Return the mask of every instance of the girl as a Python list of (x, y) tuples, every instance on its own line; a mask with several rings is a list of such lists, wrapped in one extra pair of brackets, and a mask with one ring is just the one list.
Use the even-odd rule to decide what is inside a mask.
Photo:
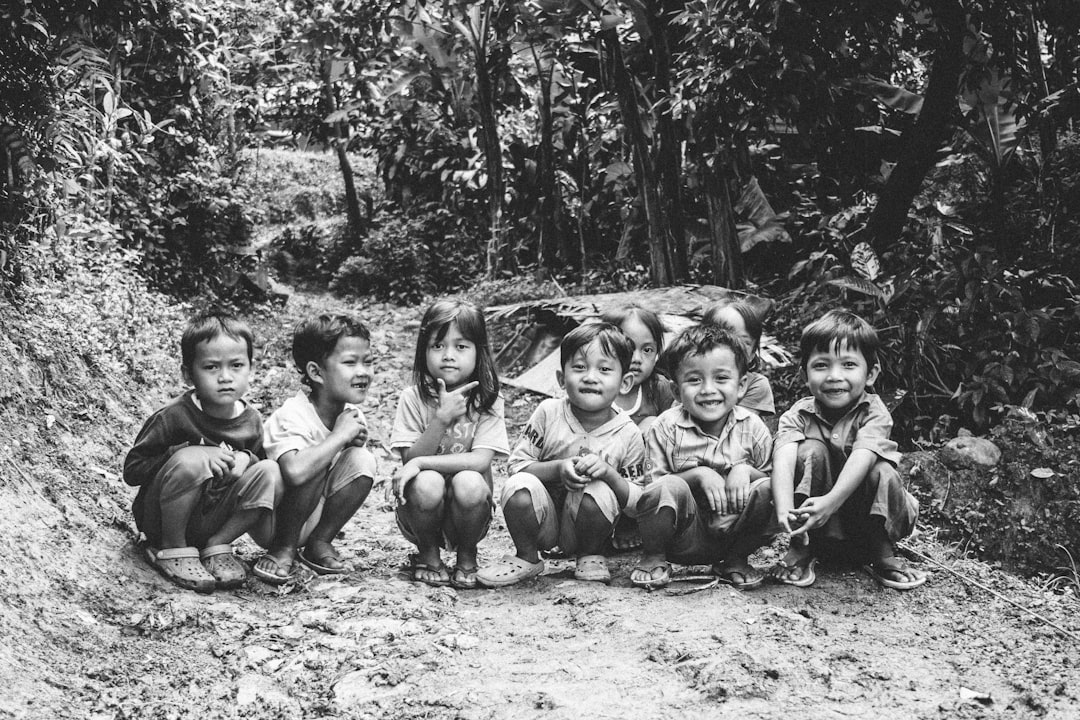
[(720, 300), (708, 307), (703, 315), (703, 322), (721, 326), (739, 338), (746, 347), (750, 362), (747, 387), (739, 405), (756, 413), (764, 418), (775, 415), (775, 408), (772, 390), (768, 378), (756, 371), (762, 328), (762, 317), (751, 304), (741, 298), (733, 300)]
[[(509, 456), (509, 447), (499, 383), (482, 313), (473, 305), (459, 301), (445, 300), (434, 303), (423, 316), (414, 361), (414, 385), (404, 390), (399, 401), (389, 444), (399, 452), (403, 465), (393, 476), (392, 489), (397, 500), (396, 519), (403, 534), (419, 551), (410, 557), (413, 580), (436, 586), (449, 585), (463, 589), (476, 588), (477, 542), (486, 535), (493, 510), (491, 465), (494, 455)], [(456, 566), (450, 570), (442, 561), (440, 547), (456, 551)]]
[[(666, 377), (656, 371), (657, 362), (663, 350), (664, 327), (660, 317), (654, 312), (636, 305), (630, 305), (624, 308), (606, 311), (600, 319), (619, 327), (634, 343), (635, 349), (629, 370), (635, 375), (633, 385), (628, 392), (617, 397), (614, 406), (628, 413), (644, 436), (658, 415), (672, 406), (675, 398), (671, 383)], [(641, 541), (635, 520), (623, 514), (617, 521), (612, 538), (612, 547), (619, 552), (640, 547)]]

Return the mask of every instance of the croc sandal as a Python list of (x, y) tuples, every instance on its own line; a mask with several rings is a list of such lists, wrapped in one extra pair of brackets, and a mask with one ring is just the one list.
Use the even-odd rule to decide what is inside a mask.
[(147, 545), (144, 549), (148, 562), (165, 577), (181, 587), (203, 593), (211, 593), (216, 585), (216, 580), (201, 563), (198, 549), (194, 547), (168, 548), (159, 550)]
[[(882, 586), (898, 590), (909, 590), (923, 585), (928, 578), (924, 572), (915, 570), (902, 559), (894, 556), (887, 558), (880, 559), (863, 567), (864, 571), (870, 574), (872, 578)], [(915, 575), (914, 579), (897, 580), (893, 577), (903, 577), (907, 575)]]
[(764, 581), (766, 575), (747, 563), (735, 565), (729, 565), (725, 563), (718, 563), (711, 568), (721, 583), (726, 583), (739, 590), (749, 590), (759, 587)]
[[(780, 560), (773, 568), (770, 574), (777, 581), (784, 584), (802, 588), (808, 587), (814, 584), (816, 580), (815, 566), (818, 562), (818, 558), (809, 556), (799, 561), (790, 563)], [(791, 571), (796, 569), (800, 571), (799, 579), (791, 579), (787, 576)]]
[(203, 548), (199, 554), (203, 567), (214, 577), (217, 587), (223, 589), (230, 589), (238, 587), (247, 579), (247, 572), (244, 566), (233, 552), (232, 546), (228, 544), (222, 544)]
[[(309, 568), (318, 575), (331, 575), (344, 574), (350, 571), (350, 567), (342, 562), (342, 558), (333, 547), (328, 544), (325, 551), (318, 555), (311, 554), (306, 546), (297, 552), (297, 556), (301, 563)], [(334, 567), (327, 563), (327, 559), (335, 561), (339, 566)]]
[(466, 568), (458, 566), (452, 569), (451, 574), (450, 585), (455, 588), (461, 590), (468, 590), (475, 589), (478, 584), (477, 576), (479, 568), (475, 566), (471, 568)]
[(487, 587), (505, 587), (538, 576), (543, 573), (545, 565), (542, 559), (535, 563), (530, 563), (514, 555), (507, 554), (495, 565), (482, 568), (477, 572), (477, 579), (480, 585)]
[[(252, 573), (261, 580), (271, 585), (279, 586), (295, 580), (296, 576), (296, 568), (294, 562), (287, 566), (268, 553), (262, 556), (255, 564), (252, 569)], [(272, 565), (274, 571), (270, 571), (260, 567), (260, 563), (268, 563)]]
[(611, 579), (611, 574), (603, 555), (585, 555), (577, 558), (574, 574), (575, 580), (610, 583)]
[[(672, 568), (671, 564), (667, 562), (662, 562), (650, 567), (646, 567), (640, 564), (633, 568), (631, 572), (630, 579), (633, 586), (649, 590), (661, 588), (668, 586), (671, 582), (672, 578)], [(660, 577), (655, 577), (656, 570), (662, 570)], [(642, 573), (636, 577), (635, 573)]]
[[(411, 579), (415, 582), (420, 582), (435, 587), (443, 587), (451, 584), (451, 579), (448, 567), (440, 560), (439, 564), (436, 566), (420, 562), (418, 554), (409, 554), (409, 565), (411, 573)], [(427, 573), (426, 577), (423, 573)]]

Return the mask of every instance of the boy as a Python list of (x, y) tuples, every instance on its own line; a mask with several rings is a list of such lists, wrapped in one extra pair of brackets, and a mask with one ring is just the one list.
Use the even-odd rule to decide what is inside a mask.
[(628, 392), (633, 381), (630, 364), (634, 349), (632, 341), (615, 326), (605, 322), (581, 325), (565, 336), (560, 347), (561, 370), (557, 371), (557, 380), (566, 393), (566, 399), (546, 399), (535, 410), (507, 464), (512, 475), (504, 484), (500, 500), (508, 529), (516, 547), (516, 555), (505, 555), (498, 564), (480, 569), (477, 581), (488, 587), (507, 586), (541, 574), (545, 566), (538, 553), (558, 545), (563, 551), (577, 554), (575, 578), (609, 583), (611, 576), (602, 552), (620, 512), (635, 503), (640, 492), (645, 456), (643, 438), (630, 416), (611, 407), (618, 394)]
[(765, 575), (748, 564), (750, 552), (769, 542), (772, 513), (768, 477), (772, 440), (767, 427), (757, 414), (739, 405), (747, 386), (747, 355), (743, 343), (729, 332), (713, 324), (685, 329), (675, 340), (667, 354), (681, 403), (661, 414), (646, 435), (653, 482), (647, 486), (636, 510), (643, 543), (642, 561), (631, 573), (631, 584), (649, 589), (670, 584), (672, 561), (682, 564), (710, 564), (718, 578), (741, 590), (761, 585)]
[(228, 315), (205, 314), (191, 320), (181, 338), (182, 375), (193, 388), (149, 417), (125, 459), (123, 475), (127, 484), (140, 487), (132, 507), (137, 525), (147, 539), (145, 550), (149, 562), (165, 576), (182, 587), (202, 592), (241, 585), (246, 577), (246, 569), (234, 555), (230, 544), (246, 532), (261, 545), (268, 543), (272, 530), (273, 512), (283, 492), (277, 464), (263, 458), (261, 415), (243, 400), (251, 379), (254, 335), (246, 324)]
[(302, 382), (310, 392), (300, 391), (272, 413), (265, 427), (265, 445), (268, 456), (279, 463), (286, 493), (277, 514), (275, 533), (267, 554), (258, 560), (252, 572), (268, 583), (281, 585), (292, 578), (296, 558), (318, 574), (342, 574), (349, 570), (331, 542), (365, 501), (371, 488), (376, 469), (375, 457), (366, 447), (368, 432), (359, 404), (364, 401), (373, 375), (369, 330), (361, 323), (345, 316), (322, 316), (300, 322), (294, 332), (292, 354)]
[(889, 439), (893, 420), (879, 396), (867, 392), (879, 375), (879, 340), (873, 327), (851, 312), (832, 310), (803, 330), (800, 344), (802, 372), (812, 396), (796, 402), (780, 419), (775, 443), (772, 482), (777, 521), (791, 534), (790, 550), (772, 572), (777, 581), (804, 588), (814, 583), (815, 545), (826, 539), (847, 541), (871, 560), (866, 569), (882, 585), (903, 591), (923, 584), (927, 576), (896, 557), (894, 543), (914, 531), (919, 503), (904, 488), (896, 467), (900, 459), (896, 443)]

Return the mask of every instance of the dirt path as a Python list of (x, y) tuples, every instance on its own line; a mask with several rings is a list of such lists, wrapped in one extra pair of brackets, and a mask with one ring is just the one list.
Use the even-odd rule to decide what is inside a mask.
[[(343, 578), (313, 578), (278, 591), (254, 580), (238, 591), (202, 596), (179, 590), (150, 571), (130, 543), (129, 495), (116, 476), (121, 457), (89, 427), (67, 438), (90, 475), (81, 485), (32, 464), (12, 473), (17, 450), (0, 448), (0, 540), (10, 561), (1, 565), (0, 716), (40, 718), (561, 718), (648, 717), (671, 718), (1075, 718), (1080, 716), (1080, 646), (1001, 601), (938, 570), (924, 589), (905, 594), (881, 589), (859, 571), (819, 567), (819, 582), (807, 591), (772, 585), (745, 594), (722, 586), (683, 596), (632, 589), (627, 579), (634, 555), (616, 556), (612, 587), (575, 582), (556, 561), (539, 580), (499, 591), (461, 592), (412, 584), (399, 570), (408, 550), (380, 493), (370, 499), (339, 542), (357, 570)], [(415, 339), (400, 309), (374, 305), (361, 311), (375, 329), (381, 372), (368, 401), (369, 419), (386, 433)], [(924, 541), (919, 548), (1077, 632), (1080, 628), (1077, 603), (974, 561), (951, 558), (946, 548)], [(267, 319), (260, 331), (268, 340), (255, 399), (270, 405), (295, 391), (294, 376), (282, 363), (294, 317), (327, 305), (324, 298), (295, 298), (281, 317)], [(481, 547), (482, 560), (492, 561), (511, 546), (499, 516)], [(536, 399), (512, 397), (512, 426), (525, 418)], [(245, 540), (239, 554), (250, 562), (260, 551)], [(772, 563), (776, 552), (767, 549), (755, 562)], [(128, 417), (124, 435), (133, 435), (138, 418)]]

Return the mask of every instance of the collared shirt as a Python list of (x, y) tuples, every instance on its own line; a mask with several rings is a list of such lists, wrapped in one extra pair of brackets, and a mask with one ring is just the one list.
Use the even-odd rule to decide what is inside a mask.
[(712, 468), (722, 475), (726, 475), (736, 464), (747, 464), (764, 472), (771, 471), (772, 437), (767, 427), (757, 414), (739, 405), (733, 408), (718, 436), (705, 433), (685, 409), (680, 404), (661, 414), (648, 431), (646, 440), (651, 466), (650, 481), (671, 474), (676, 474), (701, 466)]
[(820, 440), (846, 456), (856, 449), (868, 449), (884, 460), (896, 465), (902, 457), (897, 444), (889, 438), (893, 423), (890, 413), (878, 395), (864, 392), (862, 396), (846, 414), (833, 424), (825, 419), (814, 397), (803, 398), (795, 403), (779, 420), (774, 449), (809, 438)]
[(591, 432), (586, 431), (572, 411), (567, 399), (548, 398), (539, 404), (526, 425), (508, 461), (508, 469), (511, 474), (527, 470), (528, 466), (536, 462), (575, 457), (595, 453), (630, 483), (629, 507), (636, 503), (645, 477), (646, 459), (644, 443), (640, 432), (629, 415), (623, 412), (616, 412), (613, 418)]

